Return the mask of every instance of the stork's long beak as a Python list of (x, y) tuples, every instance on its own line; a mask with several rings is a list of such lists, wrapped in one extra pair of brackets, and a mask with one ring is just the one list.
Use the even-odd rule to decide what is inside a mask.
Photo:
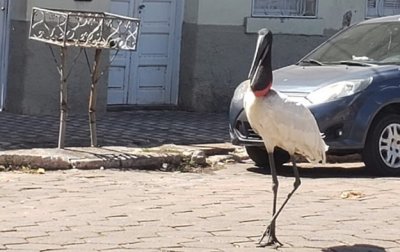
[(261, 29), (258, 33), (259, 34), (258, 38), (254, 57), (250, 71), (249, 76), (251, 89), (252, 89), (256, 96), (265, 96), (268, 92), (271, 87), (272, 83), (272, 77), (271, 54), (272, 38), (272, 34), (269, 30), (265, 29)]

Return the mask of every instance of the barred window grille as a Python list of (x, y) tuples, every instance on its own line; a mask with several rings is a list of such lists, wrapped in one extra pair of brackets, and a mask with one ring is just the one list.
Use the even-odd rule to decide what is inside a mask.
[(367, 0), (367, 17), (377, 17), (393, 15), (400, 14), (400, 0)]
[(252, 11), (252, 16), (258, 17), (277, 16), (316, 16), (316, 8), (317, 0), (253, 0)]

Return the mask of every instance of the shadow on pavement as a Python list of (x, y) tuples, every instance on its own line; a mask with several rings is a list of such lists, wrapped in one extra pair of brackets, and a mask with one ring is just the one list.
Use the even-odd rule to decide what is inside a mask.
[(332, 247), (324, 249), (322, 249), (322, 252), (384, 252), (386, 251), (384, 248), (372, 245), (366, 244), (355, 244), (357, 245), (347, 246), (342, 246)]
[[(338, 166), (323, 167), (307, 168), (302, 167), (300, 163), (298, 166), (300, 175), (301, 177), (314, 178), (355, 178), (353, 177), (362, 178), (375, 178), (365, 170), (363, 165), (355, 167), (349, 168), (342, 168), (339, 163)], [(280, 176), (293, 177), (293, 173), (292, 164), (285, 165), (277, 169), (278, 175)], [(259, 167), (252, 167), (247, 169), (248, 171), (263, 174), (270, 174), (269, 168)]]

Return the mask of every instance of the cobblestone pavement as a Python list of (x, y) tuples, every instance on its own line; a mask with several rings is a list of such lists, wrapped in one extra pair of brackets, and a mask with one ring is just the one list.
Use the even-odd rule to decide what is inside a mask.
[[(15, 251), (242, 251), (263, 251), (269, 249), (256, 247), (256, 242), (270, 216), (272, 196), (270, 188), (271, 177), (249, 163), (231, 165), (213, 173), (174, 173), (132, 170), (83, 170), (54, 171), (43, 174), (0, 173), (0, 250)], [(398, 178), (376, 178), (364, 177), (354, 169), (304, 169), (300, 171), (303, 176), (303, 183), (278, 220), (277, 235), (284, 246), (277, 251), (373, 251), (400, 252), (400, 199)], [(280, 200), (291, 188), (293, 180), (289, 166), (280, 171)]]
[[(108, 112), (97, 117), (97, 126), (98, 142), (100, 146), (109, 146), (150, 147), (168, 143), (181, 144), (195, 144), (229, 142), (228, 121), (227, 114), (215, 113), (206, 113), (175, 111), (156, 111), (152, 110), (138, 111), (128, 111)], [(50, 148), (57, 147), (58, 140), (59, 120), (58, 116), (37, 116), (13, 114), (5, 112), (0, 112), (0, 150), (18, 149), (27, 148)], [(88, 116), (84, 115), (68, 116), (67, 126), (66, 147), (70, 146), (79, 147), (90, 146), (90, 138)]]

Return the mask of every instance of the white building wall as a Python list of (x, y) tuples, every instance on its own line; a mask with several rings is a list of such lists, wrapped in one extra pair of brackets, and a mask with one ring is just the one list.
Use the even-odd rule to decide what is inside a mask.
[(71, 0), (10, 0), (11, 4), (11, 10), (13, 20), (23, 20), (27, 21), (30, 20), (32, 7), (37, 7), (59, 9), (79, 10), (102, 11), (108, 11), (110, 4), (110, 0), (96, 0), (89, 2), (83, 2)]
[(227, 25), (238, 26), (245, 25), (247, 33), (254, 33), (263, 27), (269, 27), (274, 33), (289, 34), (314, 35), (323, 35), (325, 30), (337, 30), (342, 28), (343, 15), (348, 11), (352, 11), (352, 23), (356, 23), (365, 19), (366, 13), (366, 0), (332, 0), (326, 1), (318, 0), (317, 18), (251, 18), (251, 10), (252, 0), (186, 0), (186, 5), (185, 22), (194, 23), (200, 25)]
[[(246, 25), (246, 31), (250, 33), (255, 32), (262, 26), (272, 27), (281, 33), (294, 34), (292, 33), (302, 34), (317, 35), (325, 29), (340, 29), (342, 24), (342, 17), (347, 11), (351, 10), (353, 14), (352, 22), (358, 22), (365, 19), (366, 7), (366, 0), (339, 0), (319, 1), (318, 5), (317, 18), (313, 19), (305, 18), (251, 18), (251, 10), (252, 0), (185, 0), (185, 22), (201, 25)], [(13, 10), (13, 19), (22, 20), (29, 20), (32, 7), (37, 7), (63, 9), (73, 9), (99, 11), (109, 11), (109, 0), (97, 0), (89, 2), (83, 2), (71, 0), (12, 0)]]
[(184, 6), (185, 4), (184, 11), (184, 21), (185, 23), (196, 24), (198, 23), (199, 4), (199, 0), (185, 0)]
[(366, 16), (366, 0), (336, 0), (322, 1), (320, 0), (319, 3), (318, 13), (318, 17), (324, 19), (324, 29), (338, 29), (342, 28), (342, 22), (343, 16), (347, 11), (352, 10), (352, 24), (365, 20)]
[(252, 0), (199, 0), (199, 8), (198, 25), (243, 25), (246, 17), (251, 16), (251, 10)]
[(10, 10), (9, 12), (11, 16), (11, 19), (16, 20), (25, 20), (26, 18), (26, 8), (27, 4), (25, 0), (16, 0), (12, 1), (13, 0), (9, 1), (10, 6)]

